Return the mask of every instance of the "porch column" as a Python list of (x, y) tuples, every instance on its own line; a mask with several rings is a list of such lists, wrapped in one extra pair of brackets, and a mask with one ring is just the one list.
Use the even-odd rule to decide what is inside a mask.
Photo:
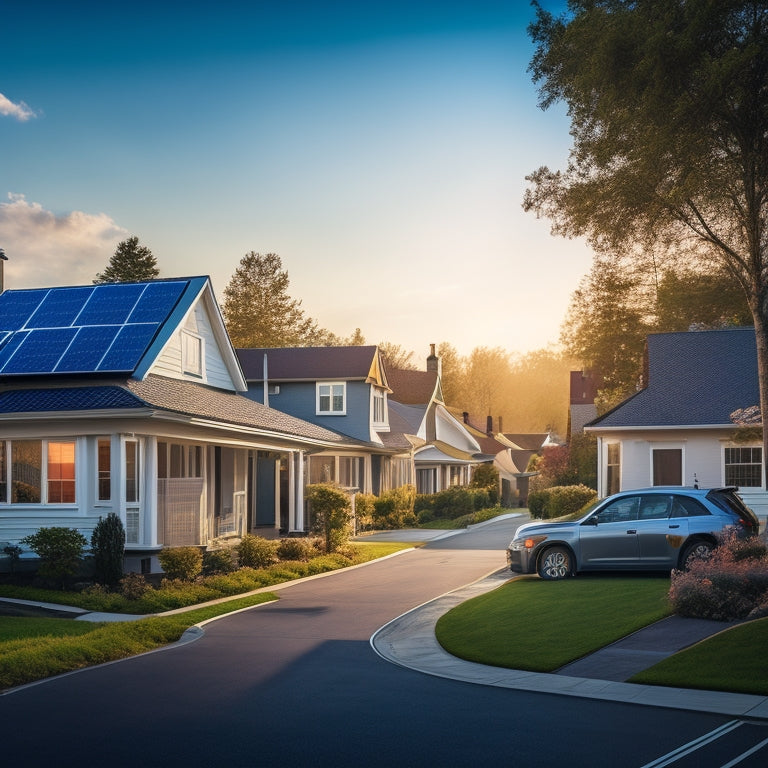
[(158, 522), (157, 483), (157, 437), (153, 435), (146, 438), (145, 465), (145, 483), (146, 491), (142, 501), (145, 511), (145, 529), (149, 546), (157, 546), (159, 542)]
[(290, 530), (293, 532), (303, 532), (305, 527), (304, 510), (304, 451), (296, 451), (293, 456), (294, 458), (294, 495), (293, 504), (291, 508), (291, 523)]

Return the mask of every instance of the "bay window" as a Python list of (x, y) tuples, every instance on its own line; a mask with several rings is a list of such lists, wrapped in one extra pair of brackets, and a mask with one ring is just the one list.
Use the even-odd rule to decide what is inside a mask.
[(74, 504), (76, 500), (75, 441), (19, 440), (0, 441), (0, 503), (23, 504)]

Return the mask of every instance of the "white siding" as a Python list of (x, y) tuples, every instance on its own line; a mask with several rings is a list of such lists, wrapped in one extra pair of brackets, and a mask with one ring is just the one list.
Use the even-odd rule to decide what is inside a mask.
[[(233, 390), (235, 389), (215, 337), (207, 310), (202, 302), (198, 301), (169, 341), (151, 368), (149, 372), (172, 378), (200, 382), (219, 388)], [(202, 338), (204, 347), (204, 365), (202, 378), (184, 372), (182, 366), (182, 328)]]

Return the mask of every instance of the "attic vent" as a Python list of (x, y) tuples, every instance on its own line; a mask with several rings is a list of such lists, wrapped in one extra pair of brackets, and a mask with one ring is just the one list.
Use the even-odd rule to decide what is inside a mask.
[(268, 385), (268, 394), (271, 395), (278, 395), (280, 392), (280, 386), (278, 385)]

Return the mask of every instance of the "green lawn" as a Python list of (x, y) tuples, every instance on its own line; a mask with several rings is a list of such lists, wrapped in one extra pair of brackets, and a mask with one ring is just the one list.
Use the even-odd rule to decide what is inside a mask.
[(578, 578), (552, 582), (532, 577), (518, 578), (493, 591), (458, 606), (439, 619), (436, 629), (437, 639), (446, 650), (457, 657), (488, 665), (542, 672), (550, 672), (670, 614), (666, 596), (669, 586), (669, 578), (579, 576)]

